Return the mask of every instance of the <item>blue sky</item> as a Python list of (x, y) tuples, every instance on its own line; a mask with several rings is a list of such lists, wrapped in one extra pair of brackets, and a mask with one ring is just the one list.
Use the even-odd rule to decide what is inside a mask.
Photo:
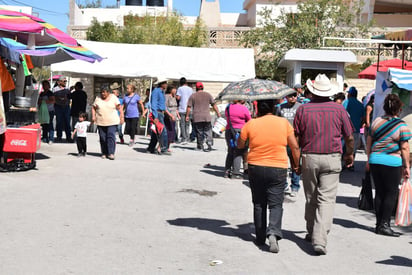
[[(28, 6), (32, 6), (34, 12), (38, 13), (40, 18), (54, 25), (66, 33), (66, 27), (68, 23), (68, 18), (69, 4), (69, 0), (56, 0), (52, 1), (40, 0), (0, 0), (0, 5)], [(174, 9), (176, 9), (184, 15), (191, 16), (197, 16), (200, 9), (200, 0), (173, 0)], [(221, 12), (242, 12), (242, 8), (244, 0), (220, 0)], [(102, 0), (103, 6), (108, 5), (115, 5), (117, 0)], [(85, 0), (76, 0), (77, 2), (84, 3), (87, 1)], [(121, 0), (121, 5), (125, 5), (125, 0)], [(147, 0), (143, 0), (144, 5)], [(168, 2), (165, 0), (165, 4)]]

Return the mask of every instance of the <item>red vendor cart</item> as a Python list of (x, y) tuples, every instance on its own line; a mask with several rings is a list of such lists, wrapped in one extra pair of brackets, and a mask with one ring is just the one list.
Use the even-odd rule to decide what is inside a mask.
[(35, 159), (35, 155), (36, 151), (40, 148), (41, 142), (41, 129), (40, 124), (33, 124), (25, 126), (17, 128), (13, 128), (7, 127), (5, 134), (5, 139), (4, 143), (3, 150), (6, 153), (5, 158), (5, 163), (2, 168), (8, 171), (23, 171), (35, 168), (36, 164)]

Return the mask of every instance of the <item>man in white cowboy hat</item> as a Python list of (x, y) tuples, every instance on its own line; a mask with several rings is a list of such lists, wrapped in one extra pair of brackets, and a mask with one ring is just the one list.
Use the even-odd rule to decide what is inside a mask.
[(320, 255), (326, 255), (327, 237), (332, 225), (337, 189), (339, 181), (339, 175), (342, 168), (341, 163), (342, 147), (341, 138), (344, 137), (346, 144), (346, 153), (344, 157), (347, 166), (353, 165), (353, 148), (354, 142), (352, 134), (354, 130), (349, 117), (343, 106), (330, 100), (330, 97), (339, 92), (337, 86), (331, 83), (328, 77), (323, 74), (319, 74), (313, 83), (309, 78), (306, 85), (313, 95), (312, 102), (299, 106), (294, 121), (294, 128), (299, 139), (302, 155), (302, 160), (301, 169), (306, 200), (305, 211), (306, 226), (308, 233), (304, 239), (311, 241), (315, 252)]
[[(156, 83), (155, 83), (158, 87), (153, 90), (151, 96), (151, 112), (155, 125), (159, 122), (164, 125), (164, 113), (166, 109), (165, 98), (164, 94), (166, 90), (167, 86), (167, 79), (159, 77)], [(161, 149), (159, 153), (165, 155), (171, 155), (171, 153), (167, 150), (168, 140), (167, 132), (164, 128), (161, 133), (157, 134), (152, 131), (151, 134), (151, 139), (147, 151), (151, 153), (156, 153), (155, 148), (158, 141)]]

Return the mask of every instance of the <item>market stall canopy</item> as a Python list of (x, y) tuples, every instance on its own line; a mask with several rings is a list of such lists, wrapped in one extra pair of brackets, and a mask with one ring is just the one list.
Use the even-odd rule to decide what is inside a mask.
[(390, 32), (372, 37), (372, 39), (385, 39), (393, 41), (412, 41), (412, 29), (407, 29), (409, 30), (404, 30), (400, 31)]
[(390, 68), (389, 70), (388, 79), (395, 84), (400, 88), (405, 90), (412, 91), (412, 71), (398, 69)]
[[(377, 71), (380, 71), (385, 72), (389, 70), (389, 68), (395, 68), (402, 69), (402, 60), (400, 59), (391, 59), (389, 60), (379, 61), (379, 63), (376, 63), (373, 64), (368, 67), (362, 71), (358, 74), (358, 78), (375, 80)], [(407, 61), (403, 61), (403, 68), (406, 70), (412, 70), (412, 62)]]
[(60, 63), (52, 64), (51, 68), (53, 72), (58, 72), (76, 74), (85, 74), (108, 77), (156, 77), (161, 76), (173, 80), (177, 80), (183, 77), (190, 81), (233, 82), (255, 77), (254, 53), (253, 49), (224, 49), (183, 47), (159, 45), (128, 44), (118, 43), (109, 43), (79, 40), (80, 44), (103, 57), (104, 59), (99, 63), (90, 64), (77, 61), (68, 61)]
[(16, 63), (20, 63), (20, 54), (30, 55), (33, 65), (37, 67), (46, 66), (58, 62), (69, 60), (83, 60), (92, 63), (96, 61), (96, 60), (101, 61), (102, 57), (79, 45), (75, 46), (66, 45), (61, 43), (45, 46), (37, 46), (33, 49), (27, 49), (27, 46), (23, 44), (7, 38), (0, 38), (0, 55), (5, 58), (10, 60)]
[(0, 37), (4, 37), (11, 38), (30, 47), (35, 46), (41, 46), (59, 43), (63, 43), (74, 46), (77, 46), (77, 41), (67, 34), (41, 19), (31, 15), (23, 13), (0, 8)]

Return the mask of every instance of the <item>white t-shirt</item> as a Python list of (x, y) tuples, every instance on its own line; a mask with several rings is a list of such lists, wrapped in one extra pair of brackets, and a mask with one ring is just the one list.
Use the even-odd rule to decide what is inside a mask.
[(87, 137), (87, 129), (90, 124), (90, 122), (88, 121), (81, 121), (83, 122), (78, 121), (75, 125), (74, 128), (77, 130), (76, 133), (78, 137)]
[(186, 85), (179, 87), (176, 94), (178, 96), (180, 96), (180, 98), (178, 110), (179, 113), (184, 113), (186, 112), (187, 104), (189, 98), (192, 94), (193, 93), (193, 89)]

